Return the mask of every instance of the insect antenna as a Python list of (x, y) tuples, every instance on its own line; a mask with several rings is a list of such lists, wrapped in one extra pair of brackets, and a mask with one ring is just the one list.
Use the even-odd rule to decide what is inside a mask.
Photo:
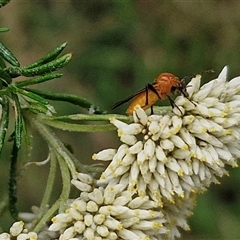
[(184, 82), (187, 81), (185, 80), (191, 79), (197, 76), (198, 75), (202, 75), (207, 73), (207, 74), (216, 72), (213, 70), (215, 69), (208, 69), (210, 70), (206, 70), (199, 73), (194, 74), (190, 74), (185, 76), (180, 80)]

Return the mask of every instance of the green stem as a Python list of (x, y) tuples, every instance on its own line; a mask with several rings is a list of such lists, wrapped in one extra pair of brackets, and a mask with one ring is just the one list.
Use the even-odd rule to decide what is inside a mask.
[(121, 120), (128, 123), (132, 122), (132, 117), (130, 116), (115, 114), (72, 114), (74, 115), (58, 116), (57, 117), (51, 116), (53, 117), (45, 116), (44, 114), (43, 119), (60, 120), (65, 121), (69, 120), (82, 121), (109, 121), (110, 118), (115, 118), (119, 120)]
[(49, 203), (49, 199), (50, 199), (56, 175), (57, 161), (55, 154), (54, 155), (53, 150), (50, 149), (50, 167), (49, 174), (47, 182), (47, 185), (44, 194), (41, 204), (39, 208), (38, 216), (37, 217), (32, 224), (34, 229), (38, 223), (39, 225), (38, 221), (41, 221), (42, 217), (43, 217), (45, 212), (46, 212), (46, 208)]
[(5, 139), (6, 133), (8, 128), (9, 120), (9, 102), (7, 97), (5, 95), (2, 99), (2, 101), (3, 101), (1, 105), (2, 105), (2, 109), (0, 125), (0, 157), (1, 155)]
[(116, 127), (111, 124), (99, 125), (92, 125), (76, 124), (59, 121), (54, 120), (50, 120), (44, 119), (42, 122), (47, 125), (49, 126), (63, 130), (73, 131), (78, 132), (97, 132), (108, 131), (112, 131), (116, 129)]
[(91, 124), (93, 125), (87, 124), (77, 124), (66, 122), (62, 122), (65, 121), (73, 120), (78, 121), (109, 121), (110, 118), (116, 118), (120, 120), (122, 120), (126, 122), (131, 122), (132, 118), (124, 115), (110, 114), (99, 115), (79, 114), (72, 115), (66, 116), (54, 117), (45, 115), (41, 114), (43, 115), (38, 115), (42, 122), (47, 125), (56, 128), (63, 130), (82, 132), (94, 132), (107, 131), (111, 131), (116, 129), (114, 125), (110, 124), (101, 124), (103, 125), (97, 124)]
[[(67, 163), (64, 158), (60, 155), (58, 157), (58, 162), (60, 167), (62, 179), (62, 182), (63, 186), (61, 195), (59, 201), (60, 199), (60, 203), (59, 212), (64, 212), (64, 211), (66, 208), (66, 203), (69, 197), (71, 185), (71, 181), (70, 174)], [(57, 152), (56, 152), (57, 154), (59, 153)]]
[(24, 121), (23, 121), (21, 105), (18, 97), (17, 94), (13, 93), (11, 94), (13, 101), (14, 99), (13, 106), (15, 114), (15, 136), (16, 146), (19, 150), (21, 148), (22, 140), (22, 133)]
[(50, 219), (58, 209), (60, 213), (64, 211), (66, 207), (66, 203), (69, 197), (71, 184), (70, 183), (70, 176), (69, 172), (68, 165), (65, 160), (60, 156), (58, 152), (55, 152), (55, 156), (57, 154), (58, 163), (59, 163), (63, 182), (63, 186), (61, 194), (59, 198), (46, 213), (41, 218), (37, 225), (34, 227), (32, 231), (37, 232), (39, 232), (43, 227)]
[(41, 123), (37, 117), (33, 114), (29, 113), (27, 118), (31, 118), (31, 122), (48, 143), (66, 162), (73, 177), (75, 176), (76, 172), (76, 166), (78, 167), (78, 171), (80, 171), (86, 173), (92, 172), (96, 172), (96, 167), (88, 165), (85, 165), (79, 162), (72, 154), (64, 145), (51, 131), (48, 127)]
[(32, 230), (34, 232), (38, 233), (49, 220), (58, 209), (60, 204), (59, 198), (46, 213), (41, 219), (38, 223)]
[(14, 138), (12, 151), (11, 156), (9, 179), (9, 210), (12, 217), (16, 220), (18, 219), (18, 210), (16, 205), (17, 201), (17, 179), (16, 181), (17, 175), (17, 165), (18, 153), (19, 149), (17, 146), (16, 139)]
[[(58, 210), (58, 212), (62, 212), (64, 211), (66, 207), (66, 203), (69, 197), (71, 186), (70, 182), (71, 180), (67, 162), (65, 160), (60, 154), (59, 156), (59, 152), (52, 149), (51, 150), (52, 154), (54, 155), (55, 161), (52, 171), (54, 172), (56, 167), (56, 155), (57, 157), (61, 172), (63, 185), (62, 190), (62, 192), (59, 198), (47, 212), (43, 216), (39, 216), (40, 220), (37, 224), (33, 229), (32, 231), (37, 232), (39, 232), (47, 221), (52, 217), (54, 213)], [(54, 179), (55, 175), (54, 173), (51, 177), (50, 174), (49, 173), (50, 180), (52, 183), (46, 188), (45, 195), (45, 200), (44, 198), (41, 205), (42, 207), (43, 212), (48, 202), (49, 197), (51, 194), (52, 187), (50, 186), (51, 184), (52, 186)]]
[(76, 161), (77, 163), (77, 158), (76, 160), (64, 145), (50, 130), (50, 129), (43, 124), (39, 122), (37, 118), (32, 114), (31, 116), (33, 117), (32, 122), (39, 132), (53, 149), (62, 157), (64, 158), (67, 163), (70, 170), (73, 176), (75, 176), (76, 171), (74, 163)]

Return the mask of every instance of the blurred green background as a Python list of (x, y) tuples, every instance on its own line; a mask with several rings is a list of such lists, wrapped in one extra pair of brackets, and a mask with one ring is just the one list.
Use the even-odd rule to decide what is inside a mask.
[[(22, 65), (26, 65), (46, 54), (65, 41), (69, 43), (66, 52), (73, 52), (73, 60), (63, 71), (64, 77), (38, 87), (42, 89), (75, 94), (86, 98), (110, 112), (113, 104), (140, 89), (152, 81), (160, 72), (170, 72), (180, 77), (210, 69), (215, 69), (217, 74), (225, 64), (229, 66), (229, 78), (240, 75), (240, 2), (236, 1), (145, 1), (141, 0), (129, 1), (103, 1), (97, 0), (83, 1), (59, 0), (23, 1), (12, 0), (9, 4), (0, 10), (0, 17), (1, 27), (10, 27), (10, 32), (1, 34), (1, 39), (15, 54)], [(204, 240), (211, 239), (240, 239), (240, 169), (230, 169), (231, 176), (225, 178), (220, 186), (212, 186), (208, 192), (198, 198), (197, 205), (192, 216), (189, 220), (191, 227), (191, 232), (182, 232), (182, 239)], [(96, 133), (92, 134), (74, 133), (67, 133), (56, 131), (61, 140), (72, 145), (75, 156), (84, 162), (91, 163), (91, 155), (104, 148), (117, 147), (119, 142), (115, 133)], [(40, 203), (45, 184), (49, 166), (40, 167), (30, 166), (25, 170), (24, 175), (19, 184), (19, 210), (24, 211), (29, 211), (30, 207)], [(7, 148), (0, 164), (1, 170), (0, 194), (4, 195), (7, 185), (9, 150)], [(34, 134), (34, 152), (32, 156), (32, 161), (41, 161), (47, 157), (47, 146)], [(60, 114), (71, 114), (78, 113), (83, 110), (76, 107), (60, 103), (55, 105)], [(0, 222), (3, 228), (8, 228), (11, 219), (7, 216), (0, 216)], [(62, 179), (58, 178), (56, 183), (55, 195), (59, 194)], [(120, 113), (125, 113), (126, 105), (113, 112)], [(212, 75), (205, 74), (205, 80), (212, 79)]]

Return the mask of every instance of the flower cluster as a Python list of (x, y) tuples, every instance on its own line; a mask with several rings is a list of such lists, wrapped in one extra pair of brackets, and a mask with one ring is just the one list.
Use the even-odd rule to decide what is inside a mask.
[(60, 240), (94, 239), (147, 240), (173, 239), (180, 236), (179, 229), (190, 230), (186, 220), (190, 215), (195, 203), (195, 198), (197, 194), (207, 189), (211, 183), (218, 183), (218, 179), (228, 174), (226, 166), (237, 167), (237, 159), (240, 155), (240, 111), (240, 77), (235, 78), (228, 82), (226, 80), (227, 68), (224, 68), (217, 78), (200, 87), (201, 75), (196, 75), (187, 86), (189, 97), (179, 96), (175, 101), (174, 110), (165, 115), (153, 115), (149, 116), (137, 105), (133, 114), (134, 123), (128, 124), (113, 118), (109, 121), (118, 128), (118, 135), (122, 143), (118, 149), (107, 149), (93, 155), (94, 160), (110, 161), (109, 165), (102, 174), (99, 180), (95, 180), (87, 174), (80, 174), (71, 182), (82, 192), (78, 198), (69, 203), (66, 211), (55, 216), (49, 230), (60, 232)]
[(33, 232), (28, 232), (28, 230), (26, 229), (24, 229), (24, 225), (23, 221), (19, 221), (14, 223), (13, 224), (10, 228), (10, 229), (9, 233), (4, 233), (0, 234), (0, 240), (10, 240), (14, 239), (23, 240), (37, 240), (38, 238), (37, 233)]
[(120, 183), (108, 185), (106, 188), (96, 186), (90, 176), (85, 174), (78, 174), (78, 178), (71, 181), (81, 192), (80, 197), (71, 202), (65, 213), (61, 213), (51, 219), (53, 223), (48, 230), (62, 232), (59, 238), (60, 240), (77, 239), (92, 239), (96, 240), (107, 239), (135, 239), (148, 239), (145, 232), (146, 232), (150, 235), (167, 234), (167, 228), (163, 226), (166, 221), (164, 215), (156, 205), (154, 201), (149, 200), (149, 197), (135, 197), (134, 199), (130, 191), (124, 190), (124, 185)]
[[(187, 206), (182, 217), (182, 222), (188, 216), (193, 206), (193, 201), (189, 201), (192, 194), (201, 192), (207, 188), (212, 183), (218, 183), (218, 178), (228, 174), (225, 166), (237, 167), (237, 159), (240, 155), (240, 145), (238, 142), (240, 138), (240, 77), (237, 77), (228, 82), (226, 80), (227, 68), (225, 67), (217, 78), (200, 87), (201, 75), (196, 75), (187, 86), (189, 97), (188, 99), (183, 96), (179, 96), (175, 101), (176, 106), (173, 110), (173, 112), (163, 116), (159, 115), (155, 115), (147, 116), (145, 112), (137, 105), (133, 114), (134, 123), (127, 124), (116, 119), (111, 119), (111, 123), (117, 127), (120, 139), (123, 144), (117, 149), (107, 149), (93, 155), (93, 159), (107, 161), (112, 160), (102, 175), (97, 184), (104, 187), (113, 181), (124, 183), (127, 190), (140, 197), (148, 197), (153, 201), (157, 203), (166, 216), (170, 209), (176, 208), (179, 215), (181, 215), (183, 204)], [(184, 230), (188, 226), (184, 223)], [(170, 216), (168, 221), (172, 222)]]

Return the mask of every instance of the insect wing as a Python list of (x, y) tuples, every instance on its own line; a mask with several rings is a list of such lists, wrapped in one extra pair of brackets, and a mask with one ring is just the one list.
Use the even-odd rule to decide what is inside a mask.
[(139, 91), (123, 100), (119, 101), (112, 106), (112, 109), (114, 109), (129, 101), (140, 94), (141, 93), (147, 90), (145, 89), (147, 88), (144, 88), (140, 90)]

